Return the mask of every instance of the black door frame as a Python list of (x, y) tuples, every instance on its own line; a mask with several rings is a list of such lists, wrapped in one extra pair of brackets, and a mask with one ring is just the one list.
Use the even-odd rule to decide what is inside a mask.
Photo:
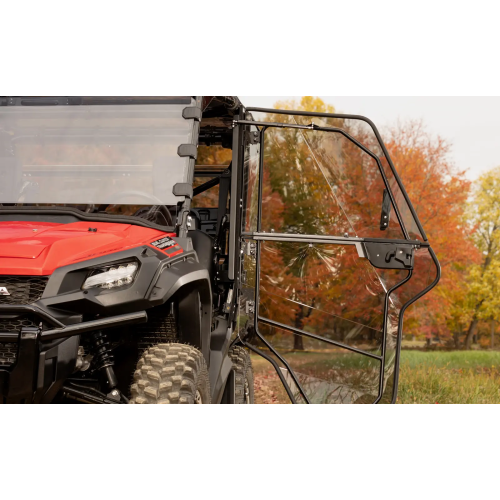
[[(305, 402), (310, 402), (296, 375), (287, 362), (265, 339), (259, 329), (259, 322), (297, 334), (303, 335), (372, 358), (377, 359), (380, 363), (379, 392), (374, 404), (379, 403), (383, 396), (384, 388), (389, 301), (392, 293), (410, 280), (413, 275), (413, 268), (409, 269), (406, 277), (386, 292), (384, 302), (382, 351), (380, 356), (285, 325), (259, 315), (261, 243), (265, 241), (311, 242), (344, 245), (356, 245), (358, 254), (366, 241), (396, 245), (397, 240), (385, 238), (369, 239), (332, 236), (268, 234), (262, 232), (262, 199), (264, 160), (264, 141), (265, 131), (269, 128), (290, 128), (338, 133), (347, 138), (376, 161), (383, 180), (405, 238), (404, 242), (418, 248), (423, 247), (427, 248), (436, 267), (436, 278), (431, 284), (402, 306), (399, 313), (398, 330), (395, 353), (394, 382), (391, 403), (395, 403), (398, 389), (401, 346), (404, 313), (409, 306), (436, 286), (441, 276), (440, 266), (436, 256), (429, 244), (424, 230), (378, 131), (373, 123), (365, 117), (353, 115), (318, 113), (260, 108), (247, 108), (247, 112), (256, 112), (324, 118), (360, 120), (365, 122), (371, 127), (401, 191), (424, 241), (414, 241), (410, 238), (384, 170), (379, 158), (367, 148), (344, 130), (336, 127), (324, 127), (282, 123), (261, 122), (243, 118), (235, 119), (235, 135), (240, 147), (238, 151), (238, 199), (240, 198), (243, 166), (244, 131), (253, 125), (260, 128), (259, 194), (257, 232), (241, 232), (240, 245), (244, 245), (247, 240), (254, 240), (256, 244), (255, 309), (253, 316), (253, 331), (276, 358), (280, 360), (288, 371)], [(239, 338), (240, 342), (254, 352), (268, 360), (274, 367), (292, 403), (297, 402), (276, 361), (243, 339)], [(240, 209), (239, 223), (239, 229), (242, 221)]]

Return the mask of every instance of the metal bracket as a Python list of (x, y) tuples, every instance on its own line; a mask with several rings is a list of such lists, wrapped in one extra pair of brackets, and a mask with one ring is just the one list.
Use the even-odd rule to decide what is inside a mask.
[(255, 257), (256, 257), (257, 250), (257, 246), (256, 243), (251, 243), (247, 242), (246, 244), (245, 242), (245, 251), (246, 255), (247, 255), (254, 258)]
[(384, 189), (383, 197), (382, 210), (381, 215), (380, 230), (383, 231), (387, 230), (389, 225), (390, 220), (391, 208), (392, 207), (390, 197), (387, 189)]
[(197, 158), (197, 153), (198, 149), (196, 145), (192, 144), (184, 144), (179, 146), (178, 151), (178, 156), (181, 157), (189, 157), (196, 160)]
[(178, 183), (174, 185), (172, 192), (175, 196), (183, 196), (187, 198), (192, 199), (193, 197), (193, 189), (191, 184), (185, 183)]
[(233, 301), (234, 292), (233, 288), (230, 288), (228, 293), (227, 300), (224, 306), (224, 313), (228, 314), (231, 312)]
[(254, 314), (255, 312), (255, 302), (253, 301), (247, 301), (246, 304), (246, 313), (249, 314)]
[(187, 107), (183, 110), (182, 115), (184, 119), (193, 119), (198, 122), (201, 121), (202, 117), (202, 112), (200, 108), (198, 107)]
[(414, 261), (414, 256), (415, 246), (402, 244), (388, 243), (364, 242), (363, 244), (366, 250), (367, 257), (373, 266), (382, 269), (413, 269)]

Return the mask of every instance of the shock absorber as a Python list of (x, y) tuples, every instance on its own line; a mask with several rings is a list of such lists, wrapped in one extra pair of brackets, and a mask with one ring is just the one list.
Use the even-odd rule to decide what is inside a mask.
[(117, 387), (118, 381), (113, 368), (114, 366), (114, 358), (111, 352), (110, 344), (108, 340), (107, 335), (101, 332), (97, 332), (94, 336), (95, 347), (96, 351), (94, 359), (96, 364), (96, 369), (102, 372), (106, 377), (109, 386), (109, 390), (112, 391)]

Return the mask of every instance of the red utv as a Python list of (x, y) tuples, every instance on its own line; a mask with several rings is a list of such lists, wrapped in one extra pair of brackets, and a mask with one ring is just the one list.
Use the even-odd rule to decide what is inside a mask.
[(292, 403), (372, 403), (395, 402), (404, 310), (439, 281), (439, 265), (376, 128), (365, 117), (244, 108), (237, 97), (13, 97), (0, 97), (0, 401), (6, 403), (254, 403), (251, 352), (270, 362)]

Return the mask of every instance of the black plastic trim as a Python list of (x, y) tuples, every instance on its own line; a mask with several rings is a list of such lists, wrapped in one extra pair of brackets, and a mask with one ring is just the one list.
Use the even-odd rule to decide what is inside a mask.
[(36, 305), (0, 305), (0, 315), (17, 314), (30, 314), (34, 315), (38, 317), (42, 320), (58, 328), (62, 328), (66, 326), (47, 311)]
[(193, 198), (193, 190), (192, 183), (178, 183), (173, 186), (173, 190), (172, 191), (174, 195), (174, 196), (185, 197), (191, 199)]
[(193, 159), (197, 159), (197, 153), (198, 149), (196, 145), (192, 144), (183, 144), (178, 147), (178, 156), (181, 157), (188, 157)]
[(202, 110), (198, 107), (188, 107), (184, 109), (182, 114), (183, 118), (188, 119), (193, 119), (197, 121), (201, 121), (202, 117)]

